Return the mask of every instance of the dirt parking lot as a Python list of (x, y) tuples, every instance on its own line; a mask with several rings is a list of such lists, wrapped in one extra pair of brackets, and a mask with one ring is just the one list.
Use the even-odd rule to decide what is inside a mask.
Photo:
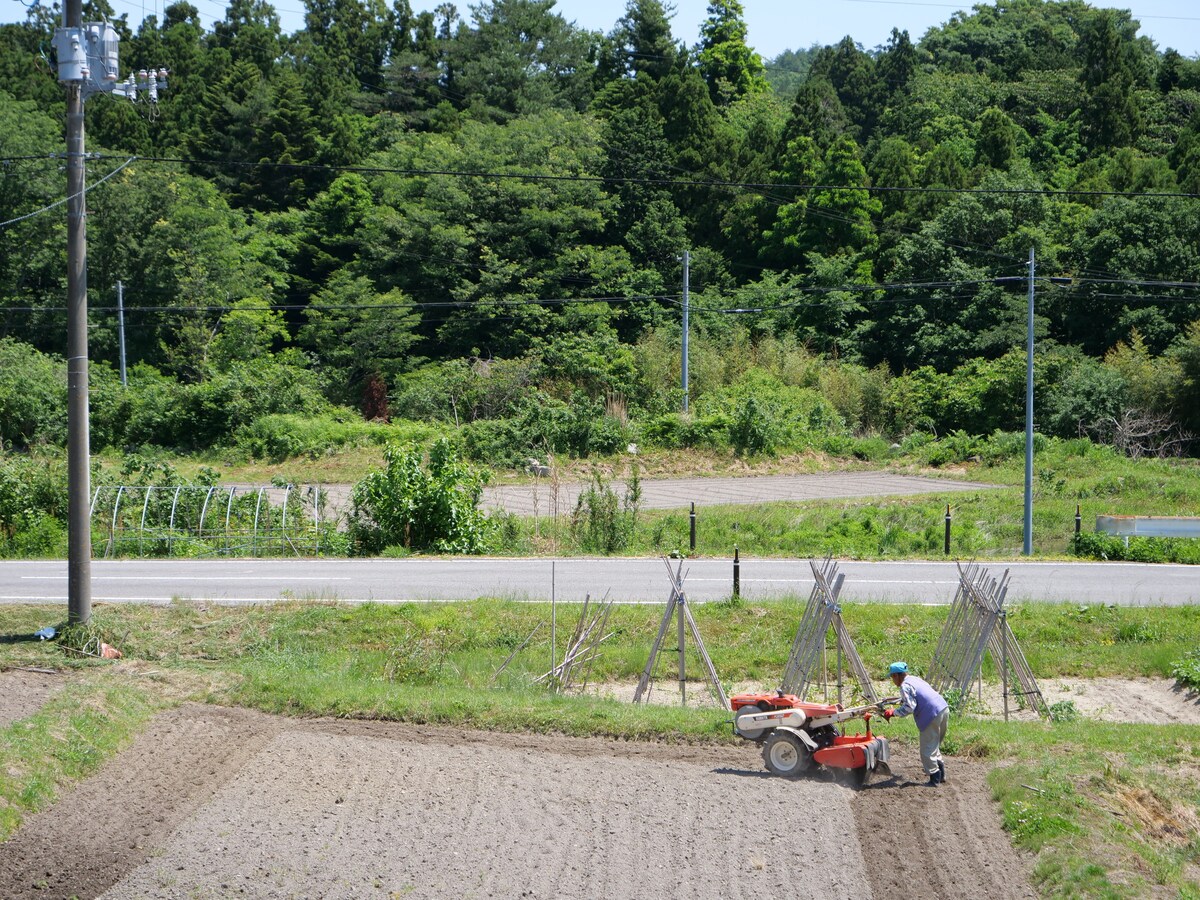
[(898, 893), (929, 898), (1029, 897), (1028, 864), (1010, 846), (984, 783), (984, 767), (952, 760), (948, 785), (925, 789), (914, 757), (900, 749), (894, 758), (896, 777), (857, 791), (833, 782), (789, 782), (767, 776), (754, 746), (707, 747), (484, 733), (380, 723), (286, 719), (244, 710), (187, 704), (159, 716), (128, 750), (25, 824), (0, 850), (0, 898), (415, 897), (761, 898), (765, 896), (890, 897)]

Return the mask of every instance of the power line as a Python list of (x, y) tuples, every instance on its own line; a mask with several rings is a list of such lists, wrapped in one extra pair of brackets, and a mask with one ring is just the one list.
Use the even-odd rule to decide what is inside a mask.
[(85, 194), (90, 190), (93, 190), (133, 162), (135, 158), (131, 157), (124, 163), (104, 176), (91, 186), (53, 202), (37, 210), (26, 214), (0, 223), (0, 228), (20, 222), (48, 211), (71, 201)]
[[(953, 188), (941, 186), (898, 186), (811, 184), (780, 182), (744, 182), (728, 180), (701, 179), (640, 178), (627, 176), (567, 175), (440, 169), (406, 169), (383, 166), (357, 166), (308, 163), (285, 163), (266, 161), (224, 160), (158, 156), (139, 156), (133, 158), (145, 162), (221, 167), (270, 168), (366, 174), (391, 174), (412, 177), (444, 177), (559, 182), (640, 184), (673, 187), (741, 188), (756, 190), (779, 190), (890, 193), (914, 193), (960, 195), (1101, 197), (1170, 199), (1200, 199), (1200, 193), (1180, 192), (1134, 192), (1037, 188)], [(99, 158), (114, 158), (101, 154)]]
[[(609, 303), (637, 303), (660, 302), (679, 305), (683, 302), (679, 293), (563, 298), (530, 298), (519, 300), (453, 300), (430, 302), (371, 303), (349, 304), (182, 305), (124, 306), (125, 313), (241, 312), (326, 311), (404, 310), (441, 309), (485, 311), (500, 307), (522, 307)], [(887, 303), (934, 302), (977, 297), (978, 293), (965, 290), (996, 283), (994, 277), (946, 281), (852, 284), (837, 286), (790, 285), (780, 288), (779, 294), (827, 295), (836, 293), (859, 294), (949, 290), (948, 295), (919, 297), (867, 298), (856, 301), (864, 304)], [(694, 312), (727, 313), (768, 312), (796, 307), (828, 305), (825, 300), (797, 301), (750, 307), (711, 307), (690, 303), (689, 308)], [(1126, 279), (1076, 279), (1073, 285), (1090, 284), (1123, 285), (1142, 288), (1200, 289), (1200, 283)], [(1084, 295), (1088, 298), (1158, 300), (1188, 302), (1196, 298), (1174, 296), (1098, 293)], [(63, 312), (67, 307), (53, 306), (0, 307), (0, 312)], [(118, 308), (114, 306), (90, 306), (91, 311), (115, 313)], [(1065, 293), (1077, 293), (1062, 285), (1052, 285)], [(1046, 282), (1047, 278), (1034, 278), (1039, 282)]]

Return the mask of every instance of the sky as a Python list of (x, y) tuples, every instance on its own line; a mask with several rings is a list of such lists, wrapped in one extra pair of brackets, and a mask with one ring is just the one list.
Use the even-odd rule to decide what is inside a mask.
[[(767, 60), (788, 49), (803, 49), (816, 44), (832, 44), (849, 35), (867, 50), (886, 43), (892, 28), (907, 29), (915, 42), (930, 28), (943, 23), (958, 11), (970, 11), (972, 3), (956, 4), (948, 0), (743, 0), (751, 45)], [(1141, 33), (1150, 36), (1162, 50), (1172, 47), (1188, 57), (1200, 56), (1200, 2), (1193, 0), (1100, 0), (1092, 5), (1129, 9), (1141, 24)], [(624, 12), (627, 0), (557, 0), (556, 10), (567, 19), (589, 29), (608, 32)], [(674, 0), (673, 34), (676, 39), (692, 45), (698, 41), (700, 25), (707, 16), (708, 0)], [(145, 13), (159, 13), (172, 0), (109, 0), (117, 13), (128, 13), (132, 25)], [(303, 0), (279, 0), (275, 4), (285, 31), (292, 32), (303, 26)], [(15, 22), (25, 18), (24, 0), (0, 0), (0, 21)], [(223, 16), (223, 0), (190, 0), (198, 7), (207, 26)], [(411, 0), (414, 10), (433, 9), (441, 0)], [(458, 0), (459, 12), (466, 16), (475, 0)]]

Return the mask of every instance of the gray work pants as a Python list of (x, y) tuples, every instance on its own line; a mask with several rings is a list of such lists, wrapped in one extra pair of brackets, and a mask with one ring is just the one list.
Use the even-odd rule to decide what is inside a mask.
[(946, 735), (949, 712), (948, 708), (937, 715), (926, 728), (922, 729), (919, 733), (920, 754), (924, 771), (927, 775), (934, 775), (938, 770), (938, 764), (942, 759), (940, 746)]

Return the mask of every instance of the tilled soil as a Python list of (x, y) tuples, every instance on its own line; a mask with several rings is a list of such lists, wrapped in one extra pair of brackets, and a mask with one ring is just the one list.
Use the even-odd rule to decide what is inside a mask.
[(66, 682), (66, 676), (28, 671), (19, 669), (0, 670), (0, 727), (33, 714), (55, 693), (63, 687)]
[(929, 898), (1028, 897), (1028, 862), (1015, 854), (1001, 829), (979, 766), (951, 762), (949, 784), (931, 790), (907, 780), (921, 777), (915, 759), (893, 758), (896, 777), (858, 791), (827, 780), (786, 781), (767, 776), (754, 745), (711, 747), (485, 733), (381, 723), (283, 719), (249, 711), (188, 704), (159, 716), (131, 747), (48, 809), (29, 817), (15, 836), (0, 846), (0, 898), (351, 897), (752, 897), (773, 896), (884, 897), (902, 893)]
[(1028, 878), (1029, 862), (1016, 853), (1000, 826), (998, 810), (985, 783), (987, 768), (981, 764), (947, 758), (946, 784), (935, 788), (927, 787), (914, 749), (912, 765), (899, 767), (903, 774), (893, 780), (873, 782), (854, 794), (852, 803), (860, 842), (876, 897), (986, 898), (1000, 900), (1036, 897)]

